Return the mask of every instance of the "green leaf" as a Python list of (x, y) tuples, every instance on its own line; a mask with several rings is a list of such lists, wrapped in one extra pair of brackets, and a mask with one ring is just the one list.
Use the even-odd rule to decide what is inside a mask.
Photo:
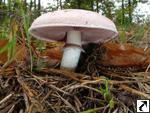
[(109, 108), (112, 109), (114, 108), (114, 102), (112, 98), (109, 102)]
[(111, 113), (111, 111), (114, 107), (114, 102), (112, 98), (111, 101), (110, 99), (108, 106), (109, 104), (109, 109), (108, 113)]
[(100, 87), (100, 91), (104, 98), (106, 100), (109, 95), (108, 80), (106, 80), (105, 83), (105, 87), (103, 88), (104, 87)]

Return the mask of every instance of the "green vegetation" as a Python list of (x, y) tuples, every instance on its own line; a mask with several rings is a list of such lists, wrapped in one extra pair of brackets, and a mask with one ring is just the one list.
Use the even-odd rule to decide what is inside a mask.
[[(114, 102), (112, 97), (111, 99), (110, 90), (109, 92), (109, 87), (108, 80), (106, 80), (104, 85), (101, 85), (99, 88), (95, 89), (97, 93), (98, 92), (101, 96), (102, 94), (102, 96), (104, 99), (103, 103), (106, 103), (106, 108), (108, 108), (108, 113), (112, 113), (111, 112), (114, 107)], [(91, 109), (81, 112), (78, 113), (95, 113), (95, 112), (100, 110), (101, 109), (103, 108), (101, 106), (100, 108), (95, 108)]]

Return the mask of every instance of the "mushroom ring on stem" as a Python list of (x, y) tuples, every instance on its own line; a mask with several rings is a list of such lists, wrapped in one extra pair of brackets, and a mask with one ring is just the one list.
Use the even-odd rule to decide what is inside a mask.
[(42, 15), (36, 19), (35, 19), (30, 28), (29, 31), (32, 36), (39, 39), (49, 41), (65, 41), (66, 43), (66, 47), (65, 45), (61, 64), (61, 68), (64, 68), (70, 70), (75, 70), (77, 66), (82, 48), (82, 44), (86, 44), (92, 42), (92, 43), (96, 43), (100, 42), (103, 43), (108, 41), (113, 38), (115, 38), (118, 34), (115, 24), (112, 21), (105, 17), (95, 12), (83, 10), (75, 9), (67, 9), (65, 10), (61, 10), (47, 13)]

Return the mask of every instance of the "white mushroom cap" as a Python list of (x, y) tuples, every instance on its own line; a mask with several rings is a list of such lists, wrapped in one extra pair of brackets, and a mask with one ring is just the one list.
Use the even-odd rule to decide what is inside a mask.
[(32, 24), (29, 30), (30, 33), (35, 37), (42, 40), (53, 41), (64, 41), (66, 36), (66, 33), (72, 30), (76, 30), (81, 32), (81, 38), (83, 45), (84, 43), (95, 42), (93, 43), (100, 42), (105, 42), (115, 37), (119, 34), (118, 33), (114, 24), (111, 20), (95, 12), (83, 10), (75, 9), (67, 9), (65, 10), (61, 10), (47, 13), (42, 15), (36, 19), (35, 20)]

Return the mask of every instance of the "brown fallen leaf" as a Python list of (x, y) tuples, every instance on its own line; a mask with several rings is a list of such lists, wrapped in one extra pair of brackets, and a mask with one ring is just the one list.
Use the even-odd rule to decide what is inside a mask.
[(136, 66), (140, 66), (145, 67), (149, 65), (150, 61), (150, 55), (146, 54), (142, 48), (138, 48), (130, 45), (128, 44), (124, 44), (110, 43), (106, 43), (102, 46), (105, 48), (105, 52), (104, 53), (98, 62), (99, 63), (105, 66), (114, 66), (125, 67)]
[(54, 59), (61, 60), (62, 56), (62, 52), (63, 52), (61, 47), (55, 47), (53, 48), (49, 48), (40, 53), (40, 57), (44, 57), (42, 58), (47, 57), (49, 59)]
[[(4, 53), (0, 53), (0, 64), (4, 64), (7, 60), (7, 52), (2, 52)], [(4, 47), (8, 42), (8, 40), (0, 40), (0, 48)]]
[[(22, 61), (26, 59), (27, 55), (27, 49), (24, 45), (16, 44), (16, 49), (15, 47), (16, 50), (13, 60), (11, 63), (11, 64), (16, 61)], [(0, 54), (0, 64), (2, 65), (6, 63), (8, 59), (8, 51), (7, 50), (1, 53)], [(1, 48), (5, 47), (8, 42), (8, 40), (0, 40), (0, 48)]]
[(44, 50), (40, 51), (38, 48), (38, 45), (36, 43), (32, 43), (32, 47), (35, 49), (32, 51), (35, 51), (33, 52), (37, 54), (33, 54), (37, 57), (38, 60), (36, 64), (35, 65), (35, 66), (40, 67), (46, 66), (49, 67), (53, 67), (58, 66), (61, 60), (63, 53), (63, 51), (64, 43), (57, 42), (53, 42), (49, 43), (48, 42), (44, 42)]

